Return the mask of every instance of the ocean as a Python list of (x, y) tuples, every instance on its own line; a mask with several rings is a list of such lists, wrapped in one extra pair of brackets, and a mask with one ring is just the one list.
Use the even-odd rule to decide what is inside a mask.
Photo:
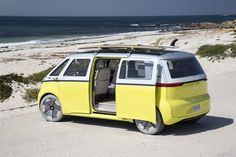
[(56, 40), (61, 40), (73, 38), (88, 38), (94, 36), (105, 35), (109, 35), (119, 33), (135, 32), (146, 31), (168, 31), (181, 30), (183, 27), (192, 23), (203, 22), (212, 22), (219, 23), (223, 21), (232, 20), (236, 19), (236, 15), (222, 16), (166, 16), (144, 17), (8, 17), (4, 16), (0, 17), (0, 45), (15, 43), (29, 43), (48, 42)]

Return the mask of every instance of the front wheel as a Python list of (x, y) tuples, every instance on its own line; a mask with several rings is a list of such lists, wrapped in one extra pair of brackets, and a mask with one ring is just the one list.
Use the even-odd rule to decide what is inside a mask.
[(151, 123), (151, 122), (139, 120), (135, 120), (135, 123), (139, 131), (142, 133), (150, 135), (154, 135), (159, 133), (164, 129), (164, 125), (161, 114), (160, 113), (158, 109), (157, 108), (156, 115), (157, 120), (156, 124)]
[(61, 105), (57, 97), (53, 95), (49, 94), (50, 95), (46, 95), (42, 100), (40, 104), (40, 109), (41, 113), (45, 120), (52, 122), (56, 122), (61, 120), (63, 118), (63, 114), (61, 109)]

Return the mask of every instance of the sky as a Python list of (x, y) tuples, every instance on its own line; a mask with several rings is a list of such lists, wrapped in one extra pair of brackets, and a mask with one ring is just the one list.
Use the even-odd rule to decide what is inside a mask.
[(60, 16), (151, 16), (174, 15), (226, 15), (236, 14), (236, 0), (0, 0), (0, 16)]

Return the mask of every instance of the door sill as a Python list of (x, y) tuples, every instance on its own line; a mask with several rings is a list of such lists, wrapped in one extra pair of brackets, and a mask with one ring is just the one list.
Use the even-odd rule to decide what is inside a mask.
[(97, 110), (92, 113), (96, 114), (100, 114), (111, 115), (116, 116), (116, 112), (115, 112), (101, 111)]

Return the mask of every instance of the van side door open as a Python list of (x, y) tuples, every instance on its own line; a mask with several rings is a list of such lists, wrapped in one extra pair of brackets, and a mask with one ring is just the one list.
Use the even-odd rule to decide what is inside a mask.
[(153, 69), (157, 69), (156, 65), (157, 65), (155, 60), (145, 59), (121, 59), (120, 65), (117, 78), (116, 91), (116, 108), (117, 112), (116, 113), (118, 117), (123, 118), (127, 118), (131, 119), (142, 120), (151, 122), (155, 124), (156, 122), (156, 78), (157, 72)]

